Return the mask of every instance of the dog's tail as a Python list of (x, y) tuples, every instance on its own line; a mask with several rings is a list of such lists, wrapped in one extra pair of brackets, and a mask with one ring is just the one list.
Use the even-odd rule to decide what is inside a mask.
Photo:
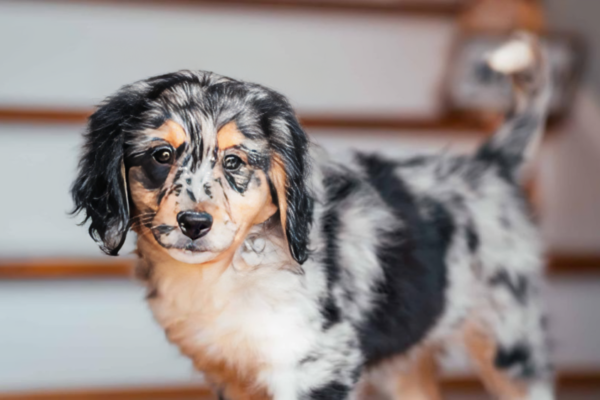
[(544, 130), (551, 94), (551, 83), (550, 70), (545, 52), (536, 38), (530, 34), (520, 33), (489, 56), (487, 60), (488, 66), (493, 70), (508, 76), (512, 79), (513, 95), (511, 107), (505, 118), (504, 123), (492, 137), (478, 149), (475, 157), (482, 162), (494, 164), (510, 179), (517, 179), (519, 171), (526, 161), (530, 159), (537, 149)]

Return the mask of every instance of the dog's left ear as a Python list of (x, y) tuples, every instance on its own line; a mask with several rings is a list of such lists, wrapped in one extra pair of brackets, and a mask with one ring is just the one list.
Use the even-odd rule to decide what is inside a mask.
[(85, 143), (82, 156), (79, 163), (78, 175), (72, 187), (71, 192), (74, 203), (73, 215), (83, 211), (85, 215), (84, 223), (90, 220), (89, 232), (91, 237), (100, 244), (100, 248), (109, 255), (116, 255), (124, 243), (129, 226), (129, 207), (124, 159), (124, 128), (138, 108), (141, 94), (130, 87), (124, 87), (116, 95), (109, 97), (89, 119), (87, 130), (84, 136)]
[(310, 228), (312, 221), (313, 199), (309, 192), (307, 181), (310, 167), (308, 153), (308, 139), (295, 116), (291, 112), (286, 114), (283, 118), (272, 125), (275, 134), (272, 138), (273, 147), (275, 151), (271, 161), (269, 176), (277, 197), (277, 201), (282, 227), (286, 237), (292, 257), (300, 264), (305, 262), (309, 254), (308, 248)]

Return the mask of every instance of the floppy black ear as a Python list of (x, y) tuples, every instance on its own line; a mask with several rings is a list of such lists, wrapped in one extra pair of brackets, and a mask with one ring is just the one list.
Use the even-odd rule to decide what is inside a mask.
[(129, 208), (124, 160), (124, 128), (139, 107), (141, 95), (130, 87), (125, 87), (114, 96), (108, 98), (94, 114), (89, 118), (87, 130), (83, 137), (85, 141), (76, 179), (71, 190), (74, 206), (73, 215), (83, 211), (85, 215), (84, 223), (90, 220), (89, 232), (91, 237), (100, 244), (100, 248), (109, 255), (117, 255), (125, 240), (129, 222)]
[(304, 263), (310, 254), (308, 249), (310, 228), (312, 223), (313, 211), (313, 199), (309, 191), (307, 181), (309, 174), (310, 165), (308, 153), (308, 139), (293, 112), (285, 112), (282, 120), (276, 120), (271, 126), (275, 131), (271, 139), (275, 152), (271, 163), (270, 178), (276, 192), (281, 222), (286, 235), (292, 257), (300, 264)]

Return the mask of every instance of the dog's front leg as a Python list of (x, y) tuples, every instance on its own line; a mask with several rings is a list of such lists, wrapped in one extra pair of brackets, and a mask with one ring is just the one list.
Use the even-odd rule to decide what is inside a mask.
[(272, 374), (270, 387), (273, 400), (347, 400), (354, 399), (351, 394), (353, 393), (355, 384), (354, 380), (342, 379), (341, 375), (351, 375), (350, 370), (348, 374), (341, 371), (325, 370), (317, 368), (308, 371), (303, 369), (299, 370), (285, 372), (279, 371)]

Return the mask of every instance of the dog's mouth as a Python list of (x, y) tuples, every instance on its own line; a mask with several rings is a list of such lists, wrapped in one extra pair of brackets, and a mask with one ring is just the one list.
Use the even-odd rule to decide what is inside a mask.
[(176, 226), (160, 225), (151, 229), (151, 231), (157, 243), (164, 248), (170, 250), (179, 250), (188, 253), (199, 253), (209, 251), (206, 245), (206, 240), (203, 240), (204, 236), (200, 238), (193, 240), (182, 234), (182, 233)]

